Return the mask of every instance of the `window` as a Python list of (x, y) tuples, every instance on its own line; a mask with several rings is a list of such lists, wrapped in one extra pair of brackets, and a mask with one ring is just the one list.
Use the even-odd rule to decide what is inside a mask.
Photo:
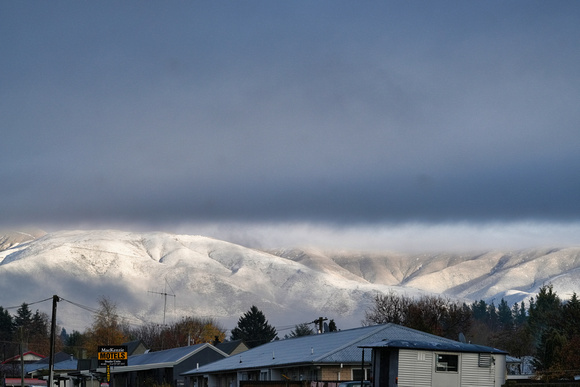
[(458, 372), (458, 361), (459, 355), (441, 354), (437, 354), (436, 371), (439, 372)]
[(491, 354), (486, 354), (480, 353), (479, 356), (478, 366), (487, 368), (491, 367), (492, 362), (492, 358)]
[[(360, 381), (361, 379), (362, 373), (361, 369), (352, 369), (352, 380), (356, 381)], [(368, 371), (366, 368), (362, 371), (364, 371), (364, 380), (368, 380), (368, 375), (367, 371)]]

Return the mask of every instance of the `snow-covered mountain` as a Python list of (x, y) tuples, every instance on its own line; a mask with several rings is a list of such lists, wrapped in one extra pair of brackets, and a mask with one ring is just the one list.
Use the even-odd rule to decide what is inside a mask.
[(290, 249), (271, 251), (261, 251), (206, 237), (163, 233), (137, 233), (109, 230), (96, 231), (62, 231), (14, 242), (5, 237), (5, 249), (0, 252), (0, 305), (7, 307), (17, 306), (24, 302), (31, 304), (31, 309), (50, 312), (51, 301), (33, 302), (49, 299), (54, 293), (64, 299), (58, 305), (57, 322), (68, 330), (84, 330), (92, 320), (92, 314), (81, 306), (96, 308), (98, 298), (105, 296), (116, 302), (119, 312), (130, 324), (170, 321), (185, 316), (213, 317), (226, 328), (233, 329), (239, 317), (254, 304), (263, 310), (270, 322), (281, 330), (323, 316), (336, 321), (339, 328), (358, 326), (376, 293), (394, 290), (410, 295), (431, 292), (468, 300), (507, 298), (511, 302), (529, 298), (543, 283), (552, 283), (559, 294), (565, 297), (580, 288), (580, 248), (482, 252), (475, 254), (425, 254), (330, 252), (311, 249)]

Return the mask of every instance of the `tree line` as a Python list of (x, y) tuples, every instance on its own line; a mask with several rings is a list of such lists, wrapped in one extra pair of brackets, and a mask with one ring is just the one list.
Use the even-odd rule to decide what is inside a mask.
[(411, 297), (393, 292), (376, 295), (372, 306), (366, 311), (363, 325), (393, 323), (456, 340), (464, 338), (471, 343), (495, 347), (506, 351), (512, 356), (520, 358), (526, 356), (532, 357), (534, 366), (539, 374), (545, 378), (571, 378), (580, 373), (580, 354), (577, 350), (580, 346), (580, 302), (575, 292), (569, 300), (562, 300), (553, 289), (552, 284), (542, 286), (537, 294), (529, 299), (527, 306), (525, 302), (516, 303), (510, 306), (506, 300), (502, 298), (498, 305), (481, 300), (468, 304), (455, 301), (436, 295), (425, 295), (418, 297)]
[[(55, 351), (62, 351), (80, 358), (95, 357), (99, 345), (116, 345), (135, 340), (142, 340), (145, 346), (153, 351), (208, 342), (216, 343), (225, 340), (225, 329), (212, 319), (208, 319), (193, 317), (185, 317), (173, 323), (164, 325), (149, 323), (138, 326), (133, 326), (117, 314), (117, 305), (105, 296), (98, 300), (99, 307), (94, 315), (92, 324), (83, 333), (75, 330), (69, 333), (63, 328), (58, 328), (59, 335), (55, 338)], [(8, 310), (0, 306), (0, 357), (3, 361), (30, 351), (46, 356), (50, 353), (50, 320), (48, 314), (38, 311), (33, 313), (30, 309), (28, 304), (23, 303), (17, 310), (13, 317)], [(16, 365), (0, 367), (1, 376), (20, 376), (20, 367)]]
[[(436, 295), (412, 297), (391, 292), (375, 296), (374, 303), (366, 312), (362, 325), (393, 323), (456, 340), (464, 338), (471, 343), (492, 346), (506, 351), (516, 357), (532, 356), (534, 360), (534, 366), (544, 377), (565, 378), (580, 373), (580, 355), (577, 350), (580, 345), (580, 303), (575, 292), (569, 300), (561, 300), (551, 284), (542, 286), (537, 294), (528, 301), (510, 305), (502, 298), (497, 305), (481, 300), (468, 304), (455, 301)], [(134, 327), (117, 314), (116, 303), (102, 296), (99, 300), (99, 307), (93, 318), (93, 324), (83, 332), (74, 331), (69, 334), (62, 328), (55, 344), (56, 351), (63, 351), (79, 358), (96, 356), (98, 345), (118, 345), (127, 341), (142, 340), (145, 346), (153, 351), (201, 343), (218, 343), (226, 340), (226, 330), (212, 318), (184, 317), (178, 321), (164, 325), (149, 323)], [(0, 306), (0, 341), (3, 351), (0, 355), (4, 360), (18, 354), (22, 344), (28, 350), (47, 355), (49, 349), (50, 325), (48, 315), (37, 310), (34, 314), (24, 302), (14, 316)], [(269, 324), (264, 314), (255, 305), (241, 316), (236, 327), (231, 332), (230, 340), (242, 340), (251, 348), (279, 338), (276, 329)], [(309, 325), (313, 323), (298, 324), (286, 338), (315, 334)], [(337, 331), (336, 324), (330, 319), (329, 331)]]

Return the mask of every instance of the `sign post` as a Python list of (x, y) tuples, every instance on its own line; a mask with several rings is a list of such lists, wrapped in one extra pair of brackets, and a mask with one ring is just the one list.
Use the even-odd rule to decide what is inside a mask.
[(109, 383), (111, 378), (110, 375), (110, 366), (128, 366), (128, 359), (127, 346), (98, 346), (98, 363), (99, 367), (106, 367), (106, 372), (107, 382)]

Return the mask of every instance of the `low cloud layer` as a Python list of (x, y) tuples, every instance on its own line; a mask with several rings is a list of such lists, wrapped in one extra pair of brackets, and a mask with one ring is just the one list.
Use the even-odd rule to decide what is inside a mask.
[(433, 241), (446, 239), (436, 233), (450, 230), (447, 225), (468, 224), (466, 233), (492, 233), (498, 223), (513, 231), (530, 224), (544, 229), (536, 235), (565, 235), (580, 219), (580, 141), (578, 101), (580, 97), (579, 6), (577, 2), (395, 3), (304, 2), (280, 3), (173, 4), (113, 3), (0, 3), (0, 53), (0, 129), (0, 228), (30, 225), (61, 227), (131, 224), (178, 229), (180, 225), (193, 223), (239, 225), (238, 234), (256, 224), (280, 225), (331, 224), (354, 233), (375, 230), (413, 234), (409, 224), (433, 227)]

